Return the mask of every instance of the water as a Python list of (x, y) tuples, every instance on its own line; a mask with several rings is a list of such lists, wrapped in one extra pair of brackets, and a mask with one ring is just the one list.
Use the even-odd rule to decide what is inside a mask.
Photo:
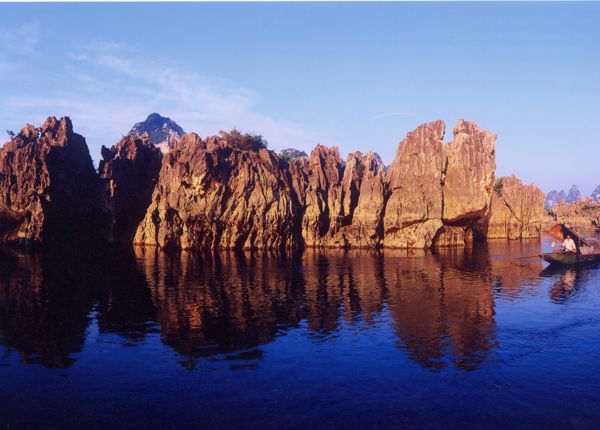
[(247, 429), (281, 428), (298, 429), (398, 428), (403, 429), (471, 428), (596, 429), (600, 423), (600, 267), (552, 269), (538, 259), (524, 258), (550, 249), (550, 237), (538, 241), (490, 241), (487, 246), (434, 252), (307, 251), (297, 256), (276, 256), (262, 253), (174, 254), (138, 249), (124, 254), (54, 255), (3, 250), (0, 263), (0, 428), (164, 429), (168, 428)]

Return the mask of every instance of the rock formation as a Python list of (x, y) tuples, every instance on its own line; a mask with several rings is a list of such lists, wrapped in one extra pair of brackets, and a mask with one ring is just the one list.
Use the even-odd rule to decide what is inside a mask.
[(581, 227), (596, 228), (600, 227), (600, 203), (596, 203), (591, 196), (587, 198), (581, 198), (574, 202), (568, 203), (562, 201), (558, 202), (556, 206), (549, 213), (555, 223), (566, 223), (574, 226)]
[(419, 126), (415, 131), (408, 133), (406, 138), (399, 144), (394, 161), (392, 162), (386, 175), (386, 182), (389, 192), (384, 218), (384, 233), (383, 244), (387, 247), (408, 248), (406, 247), (427, 248), (431, 246), (438, 231), (442, 226), (443, 202), (443, 175), (447, 159), (443, 140), (445, 129), (443, 121), (440, 120)]
[(185, 135), (163, 158), (159, 180), (146, 215), (137, 230), (134, 243), (164, 247), (225, 249), (244, 248), (284, 248), (299, 245), (299, 235), (295, 227), (298, 223), (295, 219), (300, 210), (286, 170), (291, 164), (279, 159), (274, 153), (262, 148), (257, 151), (243, 151), (227, 145), (229, 134), (222, 132), (220, 137), (212, 137), (204, 141), (195, 134)]
[(498, 191), (492, 193), (490, 209), (487, 220), (487, 238), (505, 238), (514, 239), (539, 237), (541, 232), (545, 197), (544, 193), (533, 184), (524, 185), (514, 174), (510, 177), (502, 177), (499, 181)]
[(161, 166), (162, 154), (158, 147), (151, 145), (145, 132), (143, 136), (128, 136), (124, 138), (116, 145), (108, 149), (102, 145), (101, 151), (102, 159), (99, 164), (98, 172), (101, 180), (100, 200), (103, 211), (106, 215), (107, 230), (104, 234), (109, 243), (131, 244), (138, 226), (146, 214), (146, 210), (151, 203), (152, 194), (157, 183)]
[(410, 247), (427, 248), (433, 245), (440, 246), (464, 245), (465, 241), (472, 238), (473, 223), (485, 216), (489, 205), (490, 193), (494, 181), (495, 161), (494, 143), (497, 136), (482, 130), (473, 122), (466, 122), (461, 119), (453, 130), (454, 140), (446, 145), (442, 142), (446, 125), (440, 120), (421, 126), (400, 143), (394, 160), (391, 164), (386, 176), (389, 192), (384, 221), (384, 247)]
[(147, 132), (149, 142), (159, 148), (164, 153), (169, 151), (173, 142), (182, 137), (185, 133), (181, 127), (169, 118), (164, 117), (154, 112), (153, 114), (149, 115), (145, 121), (135, 124), (128, 134), (128, 136), (142, 135)]
[(562, 200), (566, 200), (567, 197), (563, 189), (559, 193), (555, 190), (551, 190), (546, 196), (544, 207), (549, 208), (554, 208), (559, 201)]
[(56, 245), (75, 242), (86, 242), (97, 230), (96, 225), (98, 210), (96, 203), (97, 176), (84, 138), (73, 132), (72, 123), (68, 117), (57, 119), (50, 116), (39, 129), (27, 124), (18, 135), (0, 149), (0, 237), (3, 242), (27, 244), (39, 244)]
[[(127, 136), (110, 149), (102, 146), (99, 168), (96, 176), (84, 139), (73, 132), (70, 120), (49, 118), (39, 130), (29, 125), (1, 150), (0, 183), (0, 238), (5, 241), (54, 241), (71, 230), (83, 239), (89, 231), (96, 233), (104, 242), (190, 249), (285, 249), (305, 247), (385, 248), (419, 248), (461, 246), (470, 241), (499, 236), (517, 238), (539, 235), (539, 190), (534, 186), (524, 186), (515, 178), (505, 178), (501, 196), (494, 196), (495, 135), (461, 119), (453, 130), (454, 141), (444, 145), (445, 123), (440, 120), (422, 125), (407, 135), (397, 148), (396, 155), (387, 172), (377, 154), (356, 152), (343, 161), (336, 147), (317, 146), (308, 157), (279, 156), (268, 150), (261, 136), (233, 131), (204, 139), (193, 133), (175, 139), (176, 134), (169, 134), (170, 151), (162, 156), (148, 134)], [(167, 120), (154, 113), (147, 121)]]

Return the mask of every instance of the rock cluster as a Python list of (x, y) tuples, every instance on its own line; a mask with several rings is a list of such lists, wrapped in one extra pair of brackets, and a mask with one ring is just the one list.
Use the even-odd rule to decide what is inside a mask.
[(600, 227), (600, 203), (596, 203), (593, 198), (588, 197), (586, 198), (581, 198), (574, 202), (569, 203), (562, 201), (558, 202), (557, 204), (549, 213), (555, 223), (566, 223), (574, 226), (581, 227), (597, 228)]
[(487, 238), (508, 238), (513, 239), (539, 237), (542, 229), (543, 211), (545, 196), (543, 192), (533, 184), (524, 185), (514, 174), (510, 177), (501, 177), (500, 186), (497, 192), (492, 193), (490, 209), (487, 219)]
[[(329, 148), (319, 145), (306, 157), (291, 159), (267, 150), (261, 136), (243, 135), (235, 131), (203, 139), (193, 133), (171, 141), (171, 150), (163, 155), (153, 146), (148, 134), (128, 136), (110, 149), (103, 147), (97, 176), (94, 171), (84, 138), (73, 133), (70, 120), (49, 118), (39, 130), (29, 125), (1, 150), (0, 205), (0, 232), (4, 241), (22, 238), (38, 241), (53, 237), (65, 226), (98, 232), (103, 242), (189, 249), (284, 249), (304, 247), (386, 248), (420, 248), (456, 246), (487, 237), (530, 237), (539, 234), (539, 213), (545, 196), (534, 186), (524, 186), (515, 178), (505, 178), (502, 197), (494, 197), (495, 135), (481, 129), (473, 122), (460, 120), (453, 130), (454, 141), (444, 145), (445, 124), (440, 120), (420, 126), (400, 142), (394, 160), (386, 172), (378, 154), (355, 152), (342, 161), (336, 147)], [(93, 229), (86, 220), (98, 223)]]

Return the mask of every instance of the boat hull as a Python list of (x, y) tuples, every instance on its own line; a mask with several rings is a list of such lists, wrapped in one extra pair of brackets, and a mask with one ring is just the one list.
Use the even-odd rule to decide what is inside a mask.
[(600, 261), (600, 254), (580, 255), (573, 255), (553, 253), (546, 253), (539, 255), (543, 260), (551, 264), (562, 265), (569, 265), (596, 262)]

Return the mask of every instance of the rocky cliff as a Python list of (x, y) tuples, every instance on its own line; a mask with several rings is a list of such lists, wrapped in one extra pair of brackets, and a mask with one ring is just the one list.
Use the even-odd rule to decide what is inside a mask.
[(513, 239), (539, 237), (541, 233), (544, 209), (545, 196), (543, 192), (533, 184), (524, 185), (514, 174), (510, 177), (501, 177), (498, 183), (497, 192), (493, 192), (487, 222), (487, 238), (508, 238)]
[(342, 160), (336, 147), (317, 146), (308, 157), (281, 157), (268, 150), (262, 137), (233, 131), (204, 139), (192, 133), (170, 142), (171, 150), (163, 156), (151, 142), (148, 134), (128, 136), (109, 149), (103, 146), (97, 176), (94, 171), (84, 138), (72, 132), (70, 120), (49, 118), (39, 130), (29, 125), (16, 137), (2, 148), (0, 187), (2, 195), (0, 233), (4, 241), (56, 241), (64, 231), (95, 232), (104, 243), (135, 243), (141, 245), (190, 249), (286, 249), (303, 247), (418, 248), (457, 246), (489, 236), (518, 238), (539, 235), (538, 209), (541, 192), (534, 186), (524, 186), (515, 178), (505, 178), (501, 196), (494, 196), (495, 136), (473, 123), (461, 120), (453, 130), (453, 141), (444, 145), (445, 123), (440, 120), (422, 125), (407, 135), (398, 146), (395, 158), (386, 172), (377, 154), (356, 152)]
[(100, 205), (106, 218), (104, 236), (109, 243), (131, 244), (138, 226), (143, 219), (151, 203), (152, 195), (156, 186), (161, 166), (162, 154), (159, 148), (149, 142), (148, 136), (145, 132), (142, 136), (128, 136), (109, 149), (102, 145), (101, 151), (102, 159), (99, 164), (98, 173), (100, 177), (100, 188), (99, 193)]
[(72, 123), (68, 117), (57, 119), (50, 116), (39, 129), (28, 124), (9, 142), (0, 149), (0, 238), (2, 242), (29, 244), (40, 244), (55, 245), (89, 240), (97, 230), (97, 216), (99, 212), (96, 202), (97, 176), (84, 138), (73, 132)]
[(262, 148), (255, 150), (240, 150), (227, 145), (228, 133), (222, 133), (220, 137), (207, 138), (205, 142), (194, 133), (184, 136), (163, 159), (159, 180), (144, 220), (140, 223), (133, 243), (163, 247), (227, 249), (242, 248), (284, 248), (299, 245), (300, 238), (297, 217), (300, 212), (296, 195), (291, 183), (290, 176), (298, 167), (278, 158), (274, 153)]

